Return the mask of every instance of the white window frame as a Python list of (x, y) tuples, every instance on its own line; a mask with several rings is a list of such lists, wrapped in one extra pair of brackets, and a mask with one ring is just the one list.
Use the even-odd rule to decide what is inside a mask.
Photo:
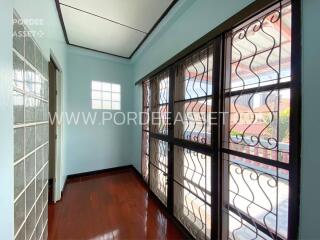
[(101, 109), (102, 110), (121, 110), (121, 86), (120, 84), (107, 82), (92, 80), (94, 81), (91, 81), (91, 105), (92, 109), (97, 110)]

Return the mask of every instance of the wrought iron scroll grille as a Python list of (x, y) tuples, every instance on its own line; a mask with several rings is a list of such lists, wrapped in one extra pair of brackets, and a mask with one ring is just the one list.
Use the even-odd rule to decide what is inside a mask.
[(168, 177), (168, 143), (154, 138), (150, 138), (150, 187), (151, 189), (158, 198), (166, 205), (167, 205), (167, 191), (168, 185), (167, 187)]
[(168, 71), (164, 71), (151, 79), (151, 114), (150, 118), (151, 122), (151, 132), (161, 134), (168, 135), (168, 123), (169, 101), (169, 75)]
[(294, 56), (299, 57), (298, 41), (292, 32), (299, 30), (298, 22), (299, 8), (296, 3), (285, 0), (258, 10), (254, 16), (232, 29), (228, 29), (188, 55), (178, 60), (164, 71), (160, 72), (143, 83), (143, 110), (150, 113), (150, 123), (143, 126), (143, 144), (142, 167), (144, 179), (149, 179), (149, 187), (187, 231), (196, 239), (230, 239), (234, 240), (261, 239), (293, 239), (297, 232), (292, 223), (297, 223), (298, 217), (296, 209), (299, 189), (299, 149), (298, 132), (293, 131), (295, 124), (299, 124), (299, 111), (292, 107), (300, 102), (299, 89), (299, 67), (292, 60)]
[(211, 157), (207, 155), (184, 148), (180, 147), (175, 147), (174, 150), (174, 214), (177, 218), (190, 232), (196, 239), (211, 239)]
[(229, 239), (287, 239), (289, 200), (289, 175), (290, 163), (289, 159), (290, 141), (289, 131), (290, 111), (291, 51), (291, 5), (280, 3), (240, 26), (227, 34), (227, 47), (229, 51), (226, 59), (227, 73), (224, 91), (224, 101), (225, 107), (224, 112), (229, 113), (225, 120), (223, 139), (223, 165), (225, 169), (224, 186), (228, 192), (224, 200), (224, 213), (228, 223)]
[(142, 131), (142, 159), (141, 163), (142, 175), (145, 181), (148, 182), (149, 176), (149, 125), (150, 105), (150, 82), (146, 80), (143, 84), (143, 115), (142, 124), (143, 122)]
[(211, 144), (211, 124), (212, 94), (212, 78), (213, 56), (213, 46), (209, 45), (201, 50), (196, 52), (182, 61), (176, 68), (175, 91), (174, 111), (175, 113), (175, 127), (174, 136), (177, 138), (204, 144)]

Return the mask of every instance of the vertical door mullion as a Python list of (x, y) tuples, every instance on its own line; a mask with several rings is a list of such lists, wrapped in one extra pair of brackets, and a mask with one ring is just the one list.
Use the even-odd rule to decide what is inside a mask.
[(222, 188), (220, 179), (221, 177), (221, 158), (220, 154), (221, 136), (222, 113), (221, 102), (222, 102), (221, 97), (223, 95), (221, 91), (221, 87), (223, 80), (223, 38), (224, 37), (220, 36), (214, 40), (213, 45), (214, 46), (213, 51), (214, 57), (213, 62), (212, 91), (213, 95), (212, 104), (212, 131), (212, 135), (211, 142), (213, 150), (213, 155), (211, 167), (211, 180), (212, 196), (211, 219), (212, 228), (211, 235), (212, 239), (221, 239), (221, 224), (221, 194)]
[(150, 101), (149, 108), (149, 124), (149, 131), (148, 138), (149, 136), (148, 145), (148, 150), (149, 154), (148, 159), (148, 172), (149, 170), (148, 179), (148, 183), (149, 191), (151, 188), (150, 184), (151, 170), (151, 138), (152, 116), (152, 98), (153, 94), (152, 87), (152, 82), (150, 78), (149, 83), (150, 98), (149, 101)]
[(220, 167), (220, 182), (221, 186), (220, 193), (220, 201), (221, 215), (220, 221), (221, 239), (229, 239), (229, 222), (227, 210), (229, 201), (229, 165), (225, 163), (229, 156), (225, 155), (221, 152), (221, 148), (226, 147), (224, 142), (229, 142), (225, 140), (229, 127), (229, 118), (230, 110), (229, 99), (227, 102), (225, 96), (224, 89), (230, 89), (230, 84), (229, 80), (231, 77), (231, 70), (227, 63), (231, 62), (231, 55), (232, 53), (230, 32), (223, 34), (223, 41), (222, 45), (223, 47), (222, 51), (223, 51), (222, 65), (221, 84), (220, 88), (221, 90), (220, 101), (222, 120), (220, 124), (220, 134), (221, 132), (220, 141), (220, 153), (219, 157)]
[(300, 186), (300, 173), (301, 135), (301, 65), (301, 1), (297, 0), (292, 0), (292, 29), (291, 60), (292, 65), (291, 70), (292, 75), (291, 86), (290, 118), (289, 129), (290, 143), (289, 160), (290, 164), (289, 183), (289, 196), (288, 231), (288, 239), (296, 239), (298, 236), (299, 216), (299, 206), (300, 198), (299, 200)]

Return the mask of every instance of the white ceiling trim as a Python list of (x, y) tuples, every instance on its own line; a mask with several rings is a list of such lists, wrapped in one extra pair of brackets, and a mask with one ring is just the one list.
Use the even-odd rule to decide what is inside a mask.
[(58, 11), (60, 15), (60, 19), (64, 29), (66, 37), (66, 41), (71, 45), (85, 48), (101, 52), (126, 58), (131, 58), (133, 55), (146, 39), (158, 23), (160, 18), (176, 3), (176, 0), (89, 0), (56, 0)]

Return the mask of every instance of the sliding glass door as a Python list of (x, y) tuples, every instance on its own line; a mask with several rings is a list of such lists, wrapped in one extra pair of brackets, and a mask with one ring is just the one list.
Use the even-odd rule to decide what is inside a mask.
[(224, 126), (222, 149), (222, 163), (224, 168), (225, 180), (224, 184), (225, 198), (223, 204), (224, 213), (228, 223), (229, 239), (288, 239), (288, 221), (290, 178), (290, 129), (291, 93), (290, 89), (291, 81), (291, 3), (278, 4), (227, 33), (227, 47), (229, 51), (226, 60), (226, 67), (228, 71), (225, 78), (224, 97), (224, 111), (229, 113)]
[(291, 2), (281, 1), (265, 9), (259, 9), (256, 15), (238, 25), (227, 30), (199, 48), (194, 50), (159, 73), (143, 82), (144, 109), (151, 120), (143, 127), (143, 142), (142, 173), (152, 191), (192, 236), (197, 239), (291, 239), (296, 233), (296, 226), (289, 223), (297, 223), (298, 175), (299, 171), (298, 140), (299, 134), (295, 129), (299, 121), (299, 108), (294, 108), (299, 102), (299, 83), (297, 66), (293, 63), (294, 56), (298, 56), (293, 31), (293, 12)]
[(150, 149), (149, 168), (150, 169), (149, 182), (150, 187), (153, 192), (163, 203), (163, 204), (167, 205), (168, 187), (168, 149), (169, 151), (168, 142), (168, 123), (169, 101), (169, 88), (170, 84), (169, 75), (168, 71), (164, 71), (154, 77), (151, 81), (150, 87), (151, 91), (151, 101), (150, 124), (150, 129), (151, 135), (149, 149)]
[(174, 157), (173, 161), (174, 165), (173, 183), (174, 193), (174, 203), (173, 212), (176, 217), (190, 232), (195, 237), (201, 239), (211, 238), (211, 206), (212, 202), (211, 195), (211, 162), (217, 159), (213, 154), (211, 150), (212, 144), (212, 129), (211, 114), (213, 109), (212, 102), (212, 97), (213, 85), (212, 81), (213, 67), (213, 45), (209, 44), (198, 51), (197, 51), (176, 64), (175, 70), (174, 109), (174, 138), (173, 145)]

